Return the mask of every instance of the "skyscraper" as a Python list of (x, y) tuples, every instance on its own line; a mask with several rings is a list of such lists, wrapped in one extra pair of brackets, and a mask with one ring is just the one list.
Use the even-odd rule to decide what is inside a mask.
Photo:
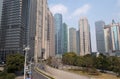
[(105, 53), (105, 47), (104, 34), (104, 25), (105, 25), (104, 21), (99, 21), (95, 22), (96, 36), (97, 47), (97, 51), (101, 53)]
[[(43, 58), (43, 57), (45, 54), (45, 49), (42, 48), (42, 44), (45, 42), (42, 40), (44, 37), (44, 30), (42, 29), (45, 29), (45, 25), (43, 19), (44, 17), (45, 19), (45, 13), (44, 14), (43, 16), (43, 10), (45, 12), (45, 8), (44, 10), (45, 4), (43, 1), (43, 0), (32, 0), (30, 2), (30, 7), (29, 22), (29, 47), (30, 45), (29, 57), (33, 57), (34, 55), (34, 59), (36, 63), (38, 60), (38, 58)], [(44, 27), (43, 25), (44, 23)], [(47, 1), (45, 0), (44, 1)]]
[(77, 45), (77, 53), (79, 56), (80, 50), (80, 31), (78, 31), (80, 30), (76, 31), (76, 35)]
[(0, 51), (2, 55), (3, 53), (2, 60), (5, 60), (6, 54), (13, 53), (23, 53), (23, 45), (26, 45), (26, 41), (27, 27), (27, 23), (28, 15), (27, 17), (28, 12), (29, 12), (27, 8), (28, 8), (28, 1), (30, 0), (11, 0), (13, 1), (9, 0), (3, 0), (2, 15), (1, 21), (0, 36)]
[(55, 55), (55, 31), (54, 22), (54, 18), (51, 12), (48, 10), (48, 26), (47, 37), (49, 48), (49, 56), (54, 57)]
[[(50, 50), (48, 50), (53, 48), (50, 48), (50, 45), (54, 48), (53, 44), (50, 44), (52, 42), (50, 38), (53, 38), (54, 40), (54, 31), (52, 29), (54, 28), (53, 23), (53, 17), (49, 10), (47, 3), (47, 0), (12, 0), (4, 0), (3, 3), (2, 16), (0, 32), (0, 51), (3, 59), (4, 57), (5, 59), (6, 54), (11, 53), (15, 53), (20, 52), (18, 53), (23, 53), (23, 50), (25, 46), (29, 46), (30, 48), (28, 55), (28, 59), (34, 57), (35, 62), (37, 62), (39, 58), (42, 58), (47, 59), (50, 55)], [(49, 29), (50, 27), (52, 28), (50, 29)], [(54, 49), (53, 52), (54, 54)], [(50, 36), (49, 34), (50, 32)]]
[(1, 20), (2, 10), (2, 6), (3, 0), (0, 0), (0, 27), (1, 25)]
[(68, 52), (68, 28), (66, 23), (63, 23), (63, 34), (62, 36), (63, 40), (62, 38), (63, 47), (62, 45), (63, 53)]
[[(38, 62), (38, 58), (39, 59), (41, 58), (46, 59), (51, 55), (50, 52), (53, 53), (54, 53), (54, 43), (51, 43), (54, 41), (54, 37), (55, 36), (51, 37), (52, 36), (54, 32), (53, 28), (54, 30), (52, 14), (49, 11), (48, 5), (47, 4), (47, 0), (31, 0), (30, 3), (30, 7), (29, 22), (29, 38), (30, 54), (29, 53), (30, 57), (34, 56), (35, 63), (36, 62)], [(53, 40), (51, 39), (52, 37), (53, 39)], [(53, 45), (53, 49), (52, 47)]]
[(120, 51), (119, 53), (120, 49), (120, 27), (119, 23), (115, 23), (114, 19), (113, 21), (112, 19), (112, 23), (108, 25), (105, 25), (104, 29), (105, 37), (105, 44), (106, 52), (110, 55), (116, 55), (116, 56), (120, 55)]
[(112, 42), (113, 51), (116, 51), (120, 50), (120, 26), (117, 22), (116, 24), (114, 20), (112, 20), (111, 28), (111, 32)]
[(105, 25), (104, 28), (104, 34), (105, 46), (105, 52), (107, 53), (111, 53), (112, 51), (112, 45), (111, 32), (111, 28), (110, 27), (112, 26), (108, 25)]
[(54, 15), (55, 29), (55, 51), (57, 55), (62, 55), (62, 14), (57, 13)]
[(69, 46), (70, 52), (75, 52), (77, 55), (77, 46), (76, 33), (76, 29), (74, 28), (69, 28)]
[(80, 37), (80, 55), (83, 56), (87, 54), (90, 54), (91, 52), (91, 45), (90, 41), (91, 43), (90, 38), (90, 29), (87, 18), (85, 17), (81, 18), (80, 17), (79, 23)]

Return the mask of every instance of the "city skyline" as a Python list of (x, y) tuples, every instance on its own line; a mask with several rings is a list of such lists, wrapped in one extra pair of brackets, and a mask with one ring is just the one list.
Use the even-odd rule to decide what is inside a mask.
[[(73, 0), (64, 0), (66, 1), (60, 0), (0, 0), (0, 63), (1, 69), (0, 78), (9, 79), (48, 79), (86, 79), (97, 78), (102, 79), (100, 78), (116, 79), (120, 78), (120, 22), (118, 17), (120, 13), (117, 9), (120, 8), (120, 0), (103, 1), (97, 1), (93, 0), (89, 1), (85, 0), (75, 0), (73, 3)], [(118, 15), (113, 13), (117, 13), (118, 11)]]
[(76, 27), (74, 28), (78, 29), (78, 21), (81, 15), (82, 16), (86, 16), (88, 18), (90, 25), (91, 36), (92, 44), (93, 51), (97, 51), (96, 48), (96, 43), (93, 43), (93, 41), (96, 41), (95, 30), (95, 21), (102, 20), (106, 23), (104, 24), (108, 24), (110, 23), (112, 19), (114, 19), (118, 22), (120, 19), (120, 18), (117, 17), (120, 16), (120, 10), (119, 12), (120, 5), (120, 1), (118, 0), (102, 1), (104, 0), (100, 1), (102, 0), (98, 1), (92, 0), (91, 1), (85, 0), (80, 0), (72, 1), (74, 0), (69, 0), (69, 3), (68, 0), (67, 1), (59, 0), (48, 0), (48, 4), (53, 14), (56, 13), (62, 13), (63, 17), (63, 22), (66, 22), (67, 23), (69, 27)]

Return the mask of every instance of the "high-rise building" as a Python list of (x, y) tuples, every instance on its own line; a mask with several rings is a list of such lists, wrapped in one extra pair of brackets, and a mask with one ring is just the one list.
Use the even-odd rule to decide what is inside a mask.
[(42, 58), (47, 59), (48, 57), (53, 55), (54, 53), (54, 30), (53, 17), (50, 11), (49, 10), (47, 3), (47, 0), (31, 0), (30, 3), (30, 7), (29, 22), (29, 44), (28, 44), (30, 47), (30, 57), (34, 56), (35, 63), (36, 62), (37, 62), (39, 58)]
[(54, 22), (54, 18), (51, 12), (48, 10), (48, 27), (47, 36), (48, 44), (47, 44), (49, 49), (49, 53), (48, 57), (51, 56), (49, 57), (54, 57), (55, 55), (55, 31)]
[(96, 22), (95, 22), (96, 36), (97, 50), (99, 53), (105, 53), (105, 47), (104, 34), (104, 28), (105, 22), (103, 21), (98, 21)]
[(28, 1), (30, 0), (11, 0), (13, 1), (9, 0), (3, 0), (2, 15), (1, 21), (0, 36), (0, 51), (2, 55), (2, 60), (5, 60), (6, 55), (10, 53), (23, 53), (23, 45), (26, 45), (27, 40), (26, 42), (27, 26), (27, 22), (28, 18), (27, 13), (28, 15), (29, 10), (27, 9), (29, 5), (28, 6)]
[(108, 53), (112, 52), (112, 45), (111, 32), (111, 28), (110, 27), (112, 26), (108, 25), (105, 25), (104, 28), (104, 34), (105, 46), (105, 52)]
[(69, 46), (70, 52), (75, 52), (77, 55), (77, 46), (76, 33), (76, 29), (74, 28), (69, 28)]
[(79, 56), (80, 50), (80, 34), (79, 36), (80, 32), (79, 29), (77, 32), (76, 30), (76, 34), (77, 46), (77, 53)]
[[(46, 26), (44, 25), (43, 27), (43, 21), (44, 23), (43, 18), (44, 18), (46, 17), (42, 17), (46, 14), (43, 15), (43, 10), (45, 12), (44, 6), (45, 7), (43, 0), (32, 0), (30, 2), (30, 7), (29, 22), (29, 44), (28, 45), (30, 46), (29, 57), (33, 57), (34, 55), (34, 59), (36, 63), (38, 60), (38, 58), (43, 58), (43, 57), (45, 53), (45, 49), (42, 49), (42, 44), (45, 42), (42, 40), (44, 37), (44, 30), (42, 30), (46, 28), (43, 28)], [(44, 0), (45, 1), (47, 0)]]
[(58, 55), (62, 55), (62, 51), (63, 53), (62, 48), (62, 14), (56, 13), (54, 16), (55, 30), (55, 53)]
[(90, 33), (90, 29), (88, 21), (86, 17), (82, 17), (84, 18), (80, 18), (79, 23), (80, 37), (80, 55), (83, 56), (87, 54), (90, 54), (91, 52), (91, 46)]
[(68, 30), (68, 52), (70, 52), (70, 48), (69, 39), (69, 28)]
[(0, 0), (0, 27), (1, 25), (1, 20), (2, 10), (2, 6), (3, 0)]
[(63, 47), (62, 45), (63, 53), (69, 52), (68, 51), (68, 27), (66, 23), (63, 23), (63, 36), (62, 34), (63, 41), (62, 39)]
[[(28, 59), (34, 57), (35, 62), (37, 62), (39, 58), (42, 58), (47, 59), (50, 55), (50, 53), (52, 50), (54, 54), (54, 30), (53, 17), (48, 8), (47, 1), (47, 0), (12, 0), (3, 0), (2, 17), (1, 21), (0, 34), (0, 52), (1, 60), (5, 60), (6, 54), (13, 53), (23, 53), (24, 47), (29, 46), (30, 48), (29, 52), (28, 53)], [(50, 47), (52, 47), (53, 45), (53, 48)], [(49, 34), (50, 32), (50, 36)], [(52, 37), (53, 39), (51, 39)]]
[(113, 51), (117, 51), (120, 50), (120, 26), (117, 22), (116, 24), (114, 20), (113, 19), (111, 26), (111, 31), (112, 43)]
[(115, 23), (114, 19), (113, 21), (112, 19), (112, 23), (108, 25), (105, 25), (104, 29), (105, 37), (105, 44), (106, 52), (110, 55), (116, 55), (116, 56), (120, 55), (119, 50), (120, 52), (120, 27), (119, 23)]

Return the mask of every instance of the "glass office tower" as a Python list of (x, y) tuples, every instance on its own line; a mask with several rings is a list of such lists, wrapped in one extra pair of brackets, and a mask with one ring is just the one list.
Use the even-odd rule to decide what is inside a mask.
[(104, 33), (104, 28), (105, 22), (103, 21), (99, 21), (95, 22), (95, 24), (96, 36), (97, 50), (98, 52), (103, 53), (105, 52), (105, 46)]
[(62, 14), (56, 13), (54, 16), (55, 30), (55, 51), (57, 55), (61, 55), (62, 53)]
[(22, 53), (23, 51), (23, 45), (26, 45), (26, 38), (27, 40), (26, 36), (27, 32), (26, 34), (27, 30), (27, 22), (28, 16), (27, 16), (29, 11), (28, 10), (28, 1), (30, 0), (3, 0), (2, 15), (1, 21), (0, 36), (0, 51), (2, 55), (2, 60), (5, 60), (6, 54), (13, 53)]
[(62, 41), (63, 45), (62, 48), (63, 46), (62, 50), (63, 48), (63, 53), (69, 52), (68, 51), (68, 28), (66, 23), (63, 23), (63, 37), (62, 35), (63, 39), (63, 43)]

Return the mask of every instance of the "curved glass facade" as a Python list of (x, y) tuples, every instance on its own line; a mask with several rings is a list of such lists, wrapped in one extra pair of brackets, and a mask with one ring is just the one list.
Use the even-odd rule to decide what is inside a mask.
[(62, 14), (60, 14), (58, 13), (54, 15), (54, 19), (55, 27), (55, 50), (56, 54), (60, 54), (61, 56), (62, 50)]

